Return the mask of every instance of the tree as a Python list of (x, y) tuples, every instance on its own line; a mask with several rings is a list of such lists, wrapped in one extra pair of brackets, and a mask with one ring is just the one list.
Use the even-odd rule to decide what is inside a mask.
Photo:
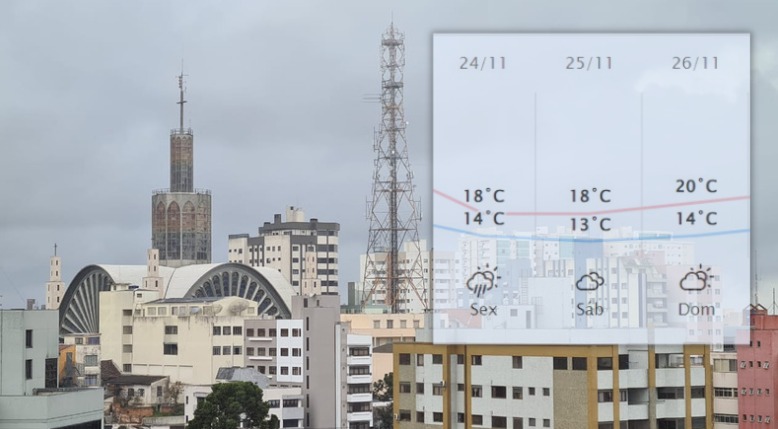
[(263, 392), (259, 387), (250, 382), (231, 382), (212, 385), (212, 391), (197, 408), (194, 415), (194, 419), (189, 422), (187, 429), (233, 429), (241, 427), (255, 429), (278, 429), (278, 418), (268, 419), (269, 405), (262, 400)]
[(385, 374), (382, 380), (379, 380), (373, 383), (373, 392), (374, 400), (384, 402), (388, 401), (392, 401), (393, 395), (393, 372), (388, 372), (390, 373)]
[(392, 403), (393, 399), (393, 373), (391, 372), (384, 375), (382, 379), (373, 383), (373, 393), (374, 401), (383, 402), (387, 404), (373, 404), (374, 426), (380, 429), (391, 429), (393, 425)]

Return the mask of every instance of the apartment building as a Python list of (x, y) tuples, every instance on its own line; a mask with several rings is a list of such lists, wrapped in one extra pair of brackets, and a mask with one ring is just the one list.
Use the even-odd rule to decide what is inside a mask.
[(714, 412), (713, 417), (713, 429), (734, 429), (738, 428), (739, 419), (738, 406), (739, 387), (738, 384), (738, 365), (737, 354), (734, 347), (727, 347), (724, 351), (712, 352), (713, 388), (714, 393), (713, 408)]
[(99, 334), (67, 334), (60, 337), (60, 355), (59, 373), (60, 385), (63, 387), (77, 387), (101, 386), (100, 373), (101, 349)]
[(647, 429), (712, 428), (713, 410), (712, 376), (709, 347), (704, 346), (545, 346), (437, 345), (427, 342), (394, 344), (394, 406), (395, 428), (529, 428)]
[(286, 217), (284, 222), (280, 214), (276, 214), (272, 223), (266, 222), (258, 230), (258, 236), (252, 237), (247, 234), (234, 234), (229, 236), (228, 247), (228, 261), (241, 263), (255, 267), (269, 267), (277, 270), (287, 279), (298, 294), (319, 295), (338, 294), (338, 236), (340, 227), (338, 223), (321, 222), (314, 218), (307, 221), (301, 208), (289, 207), (286, 211)]

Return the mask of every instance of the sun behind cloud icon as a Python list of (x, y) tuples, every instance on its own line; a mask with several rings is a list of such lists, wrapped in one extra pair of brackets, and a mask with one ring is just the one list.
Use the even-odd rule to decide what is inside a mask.
[(693, 290), (698, 291), (703, 290), (711, 285), (708, 282), (709, 277), (708, 272), (712, 269), (709, 267), (704, 271), (701, 263), (698, 268), (691, 267), (688, 273), (683, 277), (679, 283), (679, 286), (684, 290)]

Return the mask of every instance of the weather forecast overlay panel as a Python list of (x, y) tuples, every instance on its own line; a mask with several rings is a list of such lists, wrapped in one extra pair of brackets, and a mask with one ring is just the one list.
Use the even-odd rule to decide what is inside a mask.
[(749, 34), (566, 34), (435, 34), (433, 46), (433, 178), (434, 196), (433, 339), (434, 343), (509, 344), (719, 344), (743, 341), (744, 311), (750, 303), (750, 38)]

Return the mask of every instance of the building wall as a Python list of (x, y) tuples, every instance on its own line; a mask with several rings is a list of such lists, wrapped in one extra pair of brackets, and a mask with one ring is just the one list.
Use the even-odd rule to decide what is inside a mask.
[(79, 424), (92, 423), (91, 429), (102, 429), (103, 415), (103, 388), (96, 388), (69, 392), (60, 392), (36, 396), (0, 396), (0, 426), (4, 429), (50, 429)]
[(66, 286), (62, 281), (62, 274), (61, 258), (57, 256), (53, 256), (50, 260), (50, 275), (49, 280), (46, 285), (46, 301), (45, 308), (51, 310), (58, 310), (61, 300), (64, 295)]
[[(5, 310), (0, 312), (0, 396), (11, 395), (32, 395), (35, 388), (43, 388), (45, 384), (45, 359), (58, 359), (58, 312), (54, 310), (25, 311), (21, 310)], [(31, 348), (27, 346), (26, 333), (29, 329), (32, 333), (32, 341)], [(27, 361), (31, 364), (31, 377), (27, 377), (26, 369)]]
[[(435, 345), (427, 343), (395, 343), (394, 348), (395, 384), (394, 413), (399, 420), (396, 427), (419, 427), (420, 424), (455, 428), (515, 426), (567, 428), (617, 428), (624, 422), (629, 422), (631, 428), (666, 427), (670, 424), (683, 424), (685, 428), (712, 427), (712, 382), (709, 348), (702, 346), (640, 348), (620, 346), (484, 346)], [(665, 397), (669, 392), (680, 395), (677, 400)], [(661, 401), (651, 392), (662, 391)], [(423, 422), (417, 421), (419, 412), (423, 412)], [(423, 383), (423, 392), (419, 392), (418, 383)], [(678, 362), (677, 367), (667, 362)]]
[(211, 262), (211, 198), (210, 191), (198, 190), (194, 192), (174, 192), (160, 191), (153, 194), (152, 199), (152, 247), (159, 250), (160, 265), (174, 267), (196, 264), (206, 264)]
[(756, 310), (751, 313), (751, 336), (749, 344), (737, 345), (738, 370), (737, 375), (739, 391), (738, 402), (739, 428), (751, 428), (764, 427), (765, 421), (769, 419), (771, 425), (775, 425), (776, 413), (778, 406), (778, 398), (776, 390), (778, 383), (775, 367), (778, 363), (778, 316), (767, 314), (766, 310)]
[(139, 290), (116, 290), (99, 293), (100, 305), (100, 326), (102, 336), (101, 352), (103, 360), (112, 360), (121, 371), (127, 373), (132, 372), (133, 344), (134, 334), (125, 332), (132, 332), (134, 318), (136, 314), (140, 315), (142, 311), (140, 307), (142, 303), (159, 299), (159, 292)]

